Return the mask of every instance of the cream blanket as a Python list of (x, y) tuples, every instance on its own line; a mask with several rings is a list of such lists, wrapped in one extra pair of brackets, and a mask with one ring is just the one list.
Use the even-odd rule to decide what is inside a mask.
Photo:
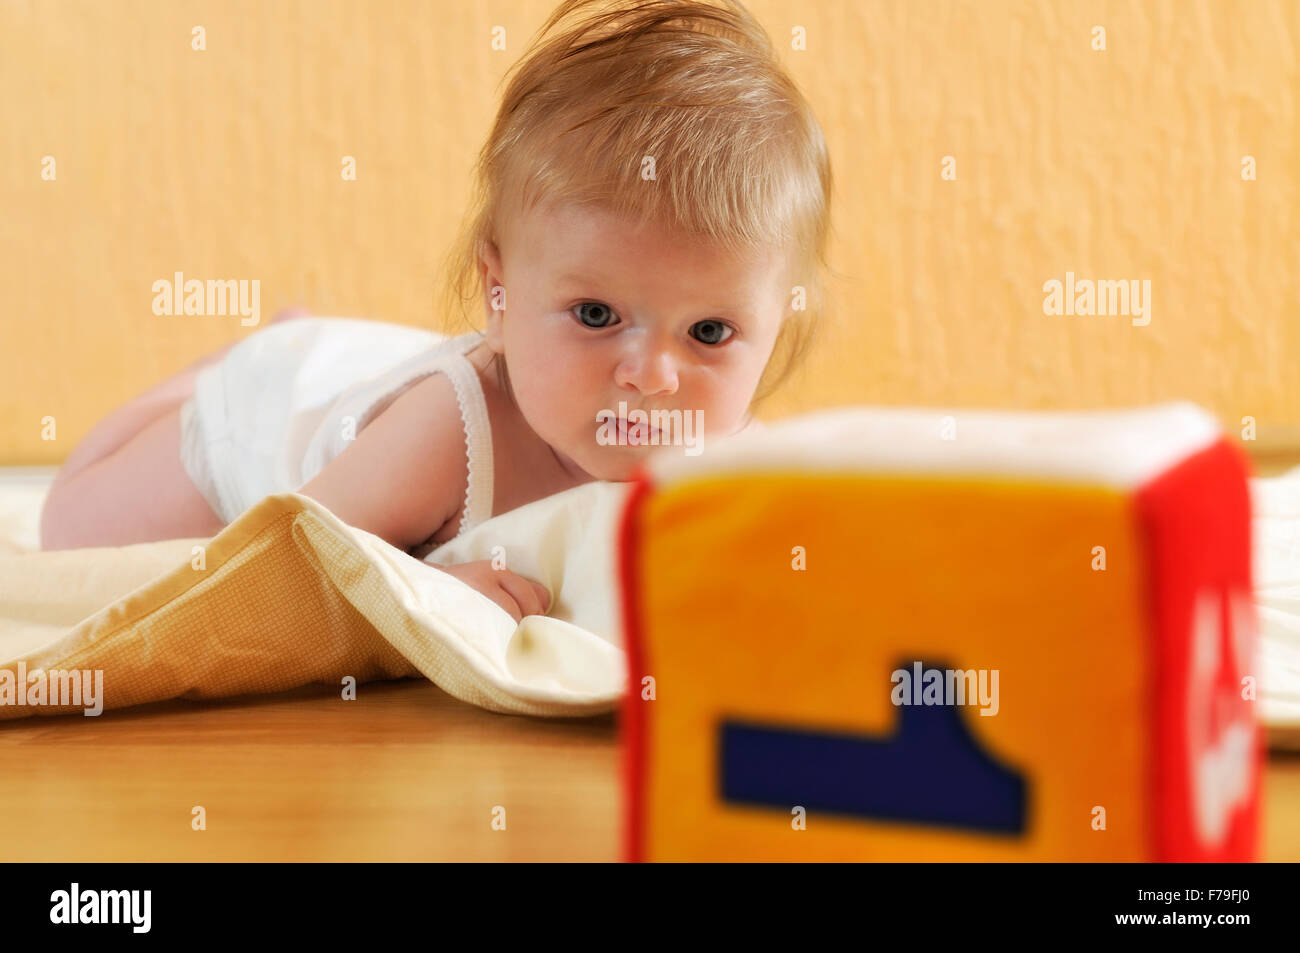
[(517, 625), (508, 613), (471, 587), (363, 531), (347, 525), (312, 499), (293, 493), (264, 498), (212, 538), (158, 542), (114, 548), (43, 552), (0, 551), (0, 719), (88, 709), (88, 703), (52, 705), (54, 689), (42, 701), (3, 699), (6, 677), (11, 691), (19, 682), (58, 684), (52, 673), (63, 672), (60, 701), (71, 688), (70, 673), (102, 671), (102, 708), (116, 708), (176, 697), (203, 698), (280, 691), (317, 681), (344, 689), (345, 683), (423, 675), (457, 698), (494, 711), (545, 716), (589, 715), (612, 709), (624, 688), (624, 656), (616, 641), (612, 532), (625, 486), (598, 483), (585, 485), (486, 521), (425, 557), (441, 564), (504, 557), (507, 568), (542, 582), (556, 596), (550, 617), (529, 616)]

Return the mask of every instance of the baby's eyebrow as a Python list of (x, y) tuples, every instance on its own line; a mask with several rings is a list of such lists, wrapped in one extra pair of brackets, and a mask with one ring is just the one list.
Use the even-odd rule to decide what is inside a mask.
[(755, 318), (744, 308), (712, 308), (704, 307), (699, 309), (700, 315), (707, 315), (701, 321), (706, 321), (712, 317), (725, 317), (734, 321), (739, 321), (743, 324), (747, 324)]
[(557, 283), (596, 284), (599, 280), (587, 275), (578, 273), (566, 273), (556, 279)]

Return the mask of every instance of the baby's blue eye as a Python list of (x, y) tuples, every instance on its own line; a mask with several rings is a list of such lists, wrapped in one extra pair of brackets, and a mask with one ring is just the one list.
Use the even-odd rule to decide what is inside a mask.
[(729, 338), (732, 333), (732, 329), (720, 321), (712, 320), (705, 320), (692, 325), (691, 331), (693, 336), (702, 343), (712, 345), (721, 343)]
[(577, 318), (584, 326), (595, 329), (607, 327), (615, 321), (613, 311), (607, 306), (597, 302), (584, 302), (573, 309)]

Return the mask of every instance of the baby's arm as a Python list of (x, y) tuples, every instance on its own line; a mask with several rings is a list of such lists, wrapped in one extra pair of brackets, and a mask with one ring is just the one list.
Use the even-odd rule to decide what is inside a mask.
[[(445, 375), (434, 374), (405, 390), (362, 429), (355, 439), (298, 492), (321, 503), (344, 522), (367, 531), (406, 551), (429, 539), (458, 513), (468, 478), (467, 452), (462, 422), (454, 388)], [(549, 594), (540, 584), (505, 570), (494, 570), (488, 560), (456, 566), (437, 566), (490, 597), (518, 620), (525, 614), (542, 614), (549, 606)]]
[(464, 439), (452, 386), (443, 375), (433, 375), (407, 389), (365, 426), (344, 450), (298, 491), (322, 503), (343, 521), (374, 534), (406, 551), (435, 533), (456, 512), (467, 469)]

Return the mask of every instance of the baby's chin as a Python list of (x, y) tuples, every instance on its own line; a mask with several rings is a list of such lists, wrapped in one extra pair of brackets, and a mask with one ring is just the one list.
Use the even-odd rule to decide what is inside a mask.
[(590, 450), (579, 463), (583, 470), (597, 480), (613, 482), (626, 482), (634, 479), (639, 469), (655, 456), (676, 450), (680, 453), (680, 448), (649, 446), (651, 447), (600, 447)]

